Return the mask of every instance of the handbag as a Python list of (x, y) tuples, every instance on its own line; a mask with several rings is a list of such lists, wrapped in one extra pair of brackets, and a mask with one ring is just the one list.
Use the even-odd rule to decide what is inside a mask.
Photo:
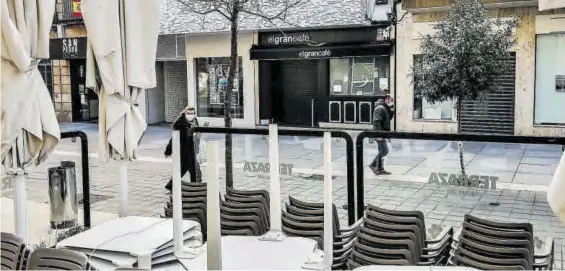
[(206, 149), (205, 151), (206, 141), (204, 140), (200, 140), (200, 141), (199, 147), (196, 159), (197, 157), (197, 162), (200, 164), (205, 163), (207, 160)]

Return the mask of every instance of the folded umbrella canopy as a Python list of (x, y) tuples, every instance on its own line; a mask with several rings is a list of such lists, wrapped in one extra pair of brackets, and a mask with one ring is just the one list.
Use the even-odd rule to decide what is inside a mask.
[[(562, 195), (565, 195), (565, 153), (563, 153), (559, 163), (554, 174), (551, 182), (548, 188), (547, 195), (548, 202), (551, 208), (557, 217), (565, 224), (565, 197)], [(565, 8), (565, 0), (539, 0), (538, 7), (540, 11), (556, 9)]]
[(1, 4), (1, 111), (1, 158), (3, 169), (8, 175), (12, 175), (15, 187), (15, 198), (16, 234), (26, 239), (26, 203), (25, 170), (38, 164), (45, 160), (57, 144), (60, 138), (60, 130), (49, 92), (37, 67), (40, 59), (49, 59), (49, 35), (55, 10), (55, 0), (3, 0)]
[(112, 160), (117, 161), (119, 173), (121, 201), (120, 215), (125, 217), (127, 210), (127, 162), (135, 158), (136, 149), (147, 127), (146, 121), (138, 108), (138, 98), (143, 95), (143, 89), (156, 87), (155, 68), (156, 51), (160, 14), (161, 0), (82, 0), (81, 9), (91, 50), (90, 56), (95, 56), (87, 60), (87, 87), (96, 88), (93, 76), (95, 62), (101, 78), (102, 86), (98, 92), (100, 102), (99, 117), (100, 141), (101, 156), (105, 161)]

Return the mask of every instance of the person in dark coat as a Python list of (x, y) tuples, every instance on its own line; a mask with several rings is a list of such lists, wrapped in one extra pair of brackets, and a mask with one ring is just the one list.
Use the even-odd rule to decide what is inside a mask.
[[(374, 130), (379, 131), (391, 131), (391, 121), (394, 116), (394, 100), (390, 95), (386, 95), (384, 99), (379, 99), (376, 104), (376, 107), (373, 114), (373, 126)], [(388, 154), (389, 150), (385, 139), (377, 139), (376, 141), (378, 148), (378, 153), (377, 155), (369, 166), (369, 167), (375, 175), (389, 175), (392, 174), (384, 169), (384, 165), (383, 158)]]
[[(191, 181), (196, 182), (201, 182), (201, 173), (199, 165), (196, 158), (199, 150), (200, 142), (200, 137), (197, 133), (192, 136), (187, 134), (184, 138), (180, 138), (181, 162), (181, 177), (193, 168), (197, 171), (191, 174)], [(175, 121), (173, 124), (173, 130), (179, 130), (182, 128), (187, 127), (191, 128), (200, 126), (195, 115), (195, 107), (187, 107), (182, 111), (180, 116)], [(167, 157), (171, 156), (172, 152), (172, 137), (165, 149), (164, 155)], [(172, 179), (166, 184), (165, 188), (170, 191), (172, 190)]]

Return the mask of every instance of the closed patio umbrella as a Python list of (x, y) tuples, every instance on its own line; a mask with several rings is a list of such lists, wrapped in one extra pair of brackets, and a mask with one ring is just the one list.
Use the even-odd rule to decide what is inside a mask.
[(551, 182), (548, 188), (547, 196), (548, 202), (551, 208), (557, 217), (565, 224), (565, 196), (564, 198), (565, 190), (565, 152), (564, 152), (557, 167)]
[(26, 170), (43, 162), (55, 147), (60, 139), (60, 130), (49, 92), (37, 67), (40, 60), (49, 58), (49, 35), (55, 10), (55, 0), (3, 0), (1, 4), (1, 132), (1, 155), (2, 167), (6, 174), (11, 175), (15, 188), (15, 224), (16, 234), (26, 240), (26, 197), (25, 174)]
[[(565, 153), (563, 153), (559, 163), (554, 174), (551, 182), (548, 188), (547, 195), (548, 202), (556, 216), (559, 217), (562, 222), (565, 223), (565, 197), (563, 196), (565, 193)], [(565, 0), (539, 0), (538, 7), (540, 11), (556, 9), (565, 8)]]
[[(135, 158), (136, 149), (147, 127), (146, 122), (138, 107), (138, 98), (143, 95), (144, 89), (156, 87), (155, 68), (155, 63), (160, 11), (163, 0), (82, 0), (81, 8), (89, 42), (95, 61), (103, 85), (98, 92), (100, 102), (99, 121), (101, 157), (106, 161), (111, 160), (117, 163), (121, 197), (120, 216), (127, 216), (127, 162)], [(93, 69), (87, 67), (88, 78), (92, 78)], [(87, 87), (94, 87), (92, 80), (87, 80)], [(88, 64), (94, 63), (93, 59), (88, 59)]]

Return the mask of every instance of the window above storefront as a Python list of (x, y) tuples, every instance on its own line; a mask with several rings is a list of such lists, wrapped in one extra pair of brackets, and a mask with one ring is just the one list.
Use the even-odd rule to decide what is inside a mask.
[[(228, 86), (229, 61), (229, 57), (216, 57), (214, 58), (195, 58), (196, 84), (197, 94), (197, 115), (200, 117), (224, 117), (224, 99), (226, 90)], [(232, 103), (231, 114), (232, 118), (244, 118), (243, 95), (243, 76), (241, 62), (241, 56), (238, 62), (238, 69), (234, 81), (234, 87), (232, 91)]]
[(389, 63), (389, 56), (383, 56), (381, 57), (368, 57), (342, 58), (330, 59), (330, 74), (329, 78), (330, 92), (331, 95), (347, 95), (368, 96), (383, 95), (389, 92), (389, 82), (390, 78)]

